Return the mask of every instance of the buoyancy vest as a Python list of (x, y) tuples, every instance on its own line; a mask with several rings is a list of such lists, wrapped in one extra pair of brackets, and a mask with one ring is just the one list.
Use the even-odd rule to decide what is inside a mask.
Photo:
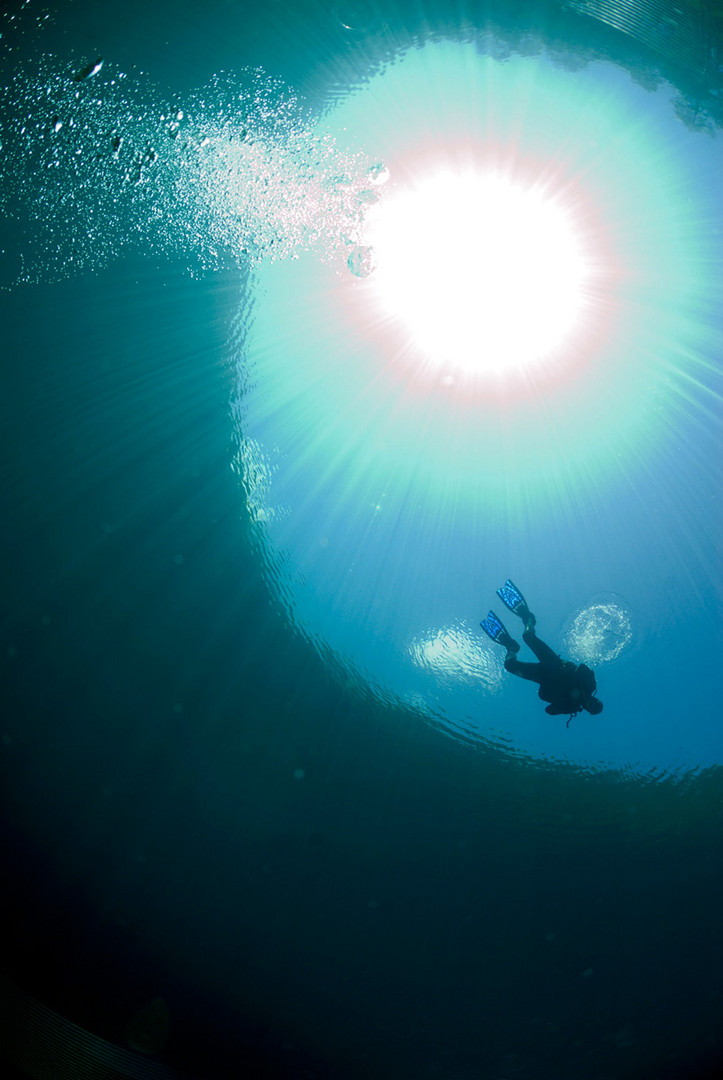
[(594, 693), (597, 687), (593, 671), (585, 664), (577, 665), (570, 661), (560, 661), (560, 665), (545, 673), (539, 688), (538, 696), (550, 704), (546, 710), (551, 715), (563, 715), (568, 713), (571, 717), (581, 711), (585, 704)]

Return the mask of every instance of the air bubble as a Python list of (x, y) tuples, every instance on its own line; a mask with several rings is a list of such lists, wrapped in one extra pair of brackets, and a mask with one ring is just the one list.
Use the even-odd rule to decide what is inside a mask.
[(359, 33), (371, 31), (379, 22), (379, 9), (374, 0), (344, 0), (336, 5), (335, 14), (341, 27), (346, 30)]
[(360, 245), (355, 247), (348, 257), (347, 264), (351, 273), (358, 277), (363, 278), (368, 276), (374, 271), (376, 264), (374, 252), (370, 246), (362, 246)]
[(382, 163), (378, 163), (371, 167), (368, 173), (369, 178), (372, 184), (380, 186), (386, 183), (390, 176), (389, 169)]
[(76, 82), (82, 81), (94, 77), (103, 67), (103, 58), (97, 58), (94, 62), (90, 63), (75, 73), (73, 77)]

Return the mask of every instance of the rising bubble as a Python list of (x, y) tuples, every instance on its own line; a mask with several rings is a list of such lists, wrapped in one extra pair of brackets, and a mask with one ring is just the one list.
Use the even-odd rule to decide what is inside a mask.
[[(15, 223), (19, 250), (12, 253), (23, 268), (21, 275), (2, 282), (52, 280), (83, 270), (98, 270), (130, 245), (157, 256), (185, 259), (191, 274), (228, 266), (247, 269), (261, 262), (288, 258), (305, 250), (342, 268), (370, 202), (378, 197), (370, 188), (370, 161), (339, 146), (330, 135), (317, 133), (314, 118), (290, 88), (257, 69), (215, 76), (210, 84), (182, 101), (164, 101), (144, 76), (128, 77), (100, 58), (70, 73), (67, 64), (48, 55), (39, 62), (17, 67), (0, 92), (4, 150), (0, 163), (0, 205), (6, 217)], [(360, 254), (356, 272), (369, 272), (370, 257)]]
[(600, 600), (579, 611), (569, 620), (564, 637), (565, 651), (574, 660), (592, 665), (610, 662), (618, 658), (633, 642), (633, 633), (631, 616), (621, 602), (613, 600)]
[(374, 271), (376, 263), (373, 248), (369, 246), (356, 245), (348, 256), (347, 265), (352, 274), (361, 278), (369, 276)]
[(388, 180), (390, 175), (389, 169), (382, 163), (378, 163), (371, 167), (368, 173), (371, 183), (378, 186), (385, 184)]
[(103, 66), (103, 58), (97, 58), (96, 60), (84, 66), (74, 74), (73, 78), (77, 83), (93, 77), (99, 73)]

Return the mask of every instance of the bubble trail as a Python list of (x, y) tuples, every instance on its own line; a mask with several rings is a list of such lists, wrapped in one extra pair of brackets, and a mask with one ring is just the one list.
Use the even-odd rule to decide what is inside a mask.
[(131, 246), (156, 256), (184, 258), (192, 275), (229, 265), (244, 268), (310, 251), (321, 260), (345, 265), (358, 240), (364, 212), (378, 197), (382, 167), (339, 147), (331, 136), (317, 134), (313, 116), (288, 87), (257, 70), (219, 74), (186, 101), (163, 101), (142, 73), (130, 76), (100, 58), (70, 65), (48, 55), (33, 65), (18, 66), (0, 89), (0, 211), (11, 225), (12, 241), (2, 245), (13, 249), (18, 267), (4, 269), (3, 284), (55, 280), (83, 270), (98, 270)]

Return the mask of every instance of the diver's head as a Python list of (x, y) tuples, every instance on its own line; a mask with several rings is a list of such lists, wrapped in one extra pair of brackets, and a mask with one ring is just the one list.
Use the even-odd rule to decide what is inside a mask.
[(585, 710), (594, 715), (601, 713), (603, 709), (603, 704), (600, 700), (593, 696), (592, 695), (584, 705)]

